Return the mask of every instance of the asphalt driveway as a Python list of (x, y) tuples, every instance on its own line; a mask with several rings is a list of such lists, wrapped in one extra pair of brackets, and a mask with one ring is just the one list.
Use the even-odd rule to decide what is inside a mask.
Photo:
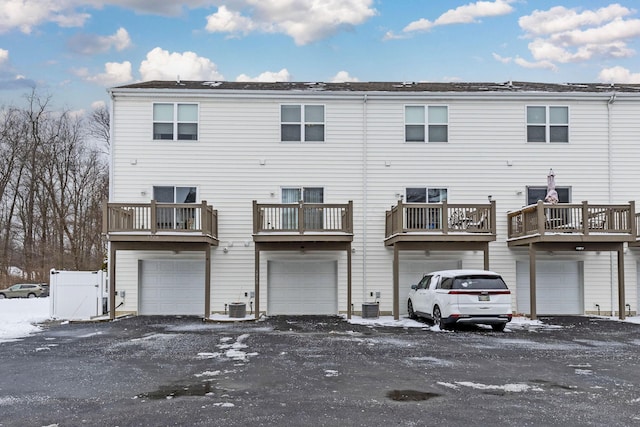
[(205, 323), (195, 318), (165, 317), (136, 317), (112, 322), (89, 324), (51, 324), (42, 332), (17, 342), (0, 344), (0, 426), (249, 426), (313, 426), (540, 425), (586, 426), (640, 424), (640, 325), (584, 317), (541, 319), (547, 324), (559, 327), (527, 327), (500, 334), (475, 328), (457, 332), (434, 332), (427, 328), (399, 328), (352, 325), (340, 318), (320, 317), (298, 318), (272, 318), (257, 322), (235, 323)]

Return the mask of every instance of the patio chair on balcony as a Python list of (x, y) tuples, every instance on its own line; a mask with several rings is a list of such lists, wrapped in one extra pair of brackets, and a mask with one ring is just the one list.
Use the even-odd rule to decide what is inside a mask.
[[(488, 215), (484, 210), (480, 216), (480, 218), (475, 221), (469, 222), (466, 227), (467, 230), (474, 231), (479, 231), (486, 230), (486, 223), (488, 219)], [(477, 213), (476, 216), (477, 218)]]
[(605, 229), (606, 225), (606, 215), (602, 214), (598, 214), (598, 215), (592, 217), (588, 219), (588, 225), (589, 229), (598, 229), (602, 230)]

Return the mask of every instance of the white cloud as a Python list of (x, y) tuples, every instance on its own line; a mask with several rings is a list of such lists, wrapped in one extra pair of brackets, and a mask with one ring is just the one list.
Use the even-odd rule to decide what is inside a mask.
[(287, 69), (281, 69), (280, 71), (276, 72), (267, 71), (262, 73), (258, 76), (253, 78), (245, 74), (240, 74), (236, 79), (237, 82), (287, 82), (291, 81), (291, 76)]
[(207, 31), (212, 32), (238, 33), (247, 34), (255, 29), (255, 25), (251, 19), (243, 16), (238, 12), (231, 11), (225, 6), (220, 6), (217, 12), (207, 17), (207, 24), (205, 28)]
[(603, 69), (598, 76), (599, 81), (605, 82), (616, 83), (627, 83), (640, 84), (640, 73), (633, 73), (629, 70), (623, 67), (619, 66), (615, 66), (615, 67)]
[(510, 13), (514, 10), (510, 3), (514, 0), (497, 0), (495, 1), (480, 1), (449, 10), (442, 15), (435, 21), (434, 25), (445, 25), (463, 23), (472, 23), (477, 22), (477, 18), (497, 16), (505, 15)]
[(0, 67), (7, 63), (8, 63), (9, 57), (9, 51), (4, 49), (0, 48)]
[(493, 58), (498, 61), (505, 64), (512, 62), (512, 58), (510, 57), (503, 57), (496, 53), (492, 53)]
[(0, 34), (17, 28), (22, 32), (27, 34), (31, 33), (32, 29), (36, 26), (46, 22), (53, 22), (63, 27), (78, 27), (83, 25), (90, 16), (89, 14), (74, 10), (80, 3), (87, 3), (77, 0), (3, 0), (2, 8), (0, 6)]
[(531, 62), (524, 59), (520, 57), (516, 57), (513, 62), (524, 68), (535, 69), (547, 69), (553, 71), (557, 71), (557, 66), (549, 61), (543, 61)]
[(206, 58), (198, 56), (196, 53), (187, 51), (182, 53), (171, 53), (158, 47), (156, 47), (147, 54), (146, 60), (142, 61), (139, 69), (142, 80), (172, 80), (178, 78), (185, 80), (224, 80), (224, 77), (218, 72), (216, 64)]
[(392, 40), (394, 40), (405, 39), (409, 37), (405, 34), (397, 34), (392, 31), (387, 31), (384, 36), (383, 39), (383, 41)]
[(133, 80), (132, 73), (132, 66), (129, 60), (121, 63), (109, 62), (105, 64), (105, 71), (106, 72), (94, 75), (90, 74), (88, 70), (84, 68), (83, 69), (75, 70), (75, 74), (81, 77), (88, 82), (95, 83), (107, 87), (126, 83)]
[(403, 32), (423, 31), (427, 31), (434, 27), (434, 23), (426, 19), (422, 18), (420, 19), (412, 22), (407, 25), (403, 30)]
[(335, 83), (352, 82), (358, 82), (359, 80), (358, 78), (350, 76), (348, 72), (346, 71), (339, 71), (335, 76), (331, 78), (331, 82)]
[(293, 38), (296, 45), (304, 45), (330, 36), (338, 32), (363, 23), (377, 13), (371, 6), (373, 0), (240, 0), (220, 7), (217, 12), (208, 16), (205, 29), (210, 32), (228, 33), (232, 36), (244, 35), (256, 31), (267, 33), (283, 33)]
[(88, 35), (86, 34), (76, 35), (69, 40), (69, 46), (74, 52), (87, 55), (106, 52), (113, 48), (118, 51), (124, 50), (132, 45), (129, 34), (126, 29), (120, 27), (113, 35), (107, 36)]
[(101, 108), (105, 108), (106, 107), (106, 103), (104, 101), (100, 100), (101, 101), (95, 101), (92, 103), (91, 104), (91, 108), (92, 110), (96, 110)]
[(536, 10), (530, 15), (519, 18), (519, 25), (530, 36), (561, 33), (585, 26), (595, 26), (627, 16), (632, 12), (630, 10), (617, 4), (613, 4), (595, 11), (588, 10), (578, 14), (577, 9), (568, 9), (562, 6), (557, 6), (545, 11)]
[(439, 16), (434, 22), (423, 18), (408, 24), (402, 32), (427, 31), (436, 26), (472, 23), (478, 22), (478, 18), (499, 16), (509, 14), (515, 9), (509, 4), (515, 0), (497, 0), (493, 1), (479, 1), (451, 9)]
[(630, 41), (640, 38), (640, 19), (629, 19), (629, 15), (634, 12), (618, 4), (612, 4), (608, 6), (593, 10), (580, 11), (559, 6), (543, 11), (537, 10), (519, 19), (519, 24), (525, 33), (525, 37), (534, 39), (528, 46), (535, 63), (523, 60), (515, 62), (529, 68), (533, 64), (545, 64), (542, 68), (551, 68), (550, 64), (575, 63), (584, 62), (600, 58), (611, 59), (632, 57), (637, 53), (627, 45)]

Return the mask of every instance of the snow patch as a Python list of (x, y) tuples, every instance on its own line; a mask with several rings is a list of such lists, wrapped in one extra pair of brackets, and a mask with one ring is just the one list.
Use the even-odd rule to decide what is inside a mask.
[(7, 342), (16, 341), (31, 334), (41, 331), (37, 323), (45, 322), (51, 319), (49, 312), (49, 296), (42, 298), (20, 299), (4, 299), (0, 300), (0, 342)]
[(456, 382), (456, 384), (465, 387), (481, 390), (501, 390), (506, 392), (519, 393), (530, 391), (542, 391), (542, 389), (538, 387), (525, 384), (519, 383), (500, 385), (491, 385), (479, 383), (469, 382)]

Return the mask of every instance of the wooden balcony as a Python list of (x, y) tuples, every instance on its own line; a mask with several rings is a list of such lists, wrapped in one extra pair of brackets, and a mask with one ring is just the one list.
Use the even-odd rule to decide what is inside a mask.
[(598, 244), (629, 242), (635, 242), (637, 238), (638, 220), (635, 210), (635, 203), (632, 201), (627, 204), (590, 204), (585, 201), (580, 204), (546, 204), (540, 201), (536, 204), (527, 206), (519, 210), (508, 213), (508, 236), (507, 241), (509, 246), (524, 246), (532, 243), (571, 244), (593, 243)]
[(160, 203), (153, 200), (149, 203), (105, 203), (103, 209), (103, 231), (111, 242), (201, 243), (207, 243), (211, 245), (218, 245), (218, 223), (217, 212), (204, 201), (200, 204), (186, 203), (180, 204)]
[(488, 204), (450, 204), (446, 202), (440, 203), (404, 203), (400, 201), (392, 209), (386, 212), (385, 230), (385, 245), (391, 246), (399, 242), (440, 242), (444, 243), (487, 242), (496, 240), (496, 213), (495, 200)]
[(636, 231), (635, 236), (635, 240), (631, 242), (629, 242), (629, 246), (637, 248), (638, 247), (640, 247), (640, 213), (636, 213), (635, 216), (635, 229)]
[(353, 205), (351, 201), (346, 204), (309, 203), (287, 204), (260, 204), (253, 201), (253, 234), (255, 242), (288, 242), (292, 243), (301, 242), (351, 242), (353, 238)]

